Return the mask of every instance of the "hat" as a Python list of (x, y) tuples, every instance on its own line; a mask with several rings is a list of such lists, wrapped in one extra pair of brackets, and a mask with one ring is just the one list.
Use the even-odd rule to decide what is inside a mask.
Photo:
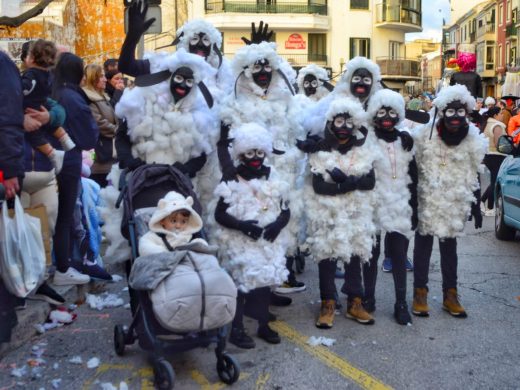
[(204, 33), (208, 36), (210, 40), (212, 45), (214, 44), (218, 47), (222, 47), (222, 36), (220, 32), (210, 23), (202, 19), (195, 19), (187, 22), (177, 30), (176, 35), (179, 41), (177, 45), (177, 48), (189, 49), (189, 42), (193, 35), (200, 33)]
[(395, 110), (399, 117), (399, 125), (405, 118), (405, 105), (404, 98), (398, 93), (389, 89), (384, 89), (376, 92), (371, 98), (367, 108), (367, 114), (370, 119), (368, 120), (372, 120), (376, 115), (378, 110), (385, 106), (389, 107)]
[(273, 136), (267, 129), (255, 123), (246, 123), (232, 130), (231, 136), (233, 139), (232, 157), (236, 160), (240, 155), (245, 153), (250, 150), (255, 149), (262, 150), (268, 156), (270, 156), (273, 150)]
[(492, 97), (489, 96), (484, 100), (484, 104), (487, 105), (495, 105), (496, 103), (495, 99)]
[(466, 106), (466, 110), (470, 112), (475, 108), (476, 104), (475, 100), (470, 93), (466, 86), (459, 84), (454, 85), (446, 87), (442, 89), (434, 100), (433, 103), (438, 110), (440, 116), (443, 110), (444, 111), (448, 104), (452, 102), (457, 100)]
[(359, 69), (364, 68), (368, 70), (372, 75), (374, 85), (371, 91), (375, 91), (374, 90), (381, 80), (381, 75), (379, 66), (377, 64), (365, 57), (358, 56), (349, 61), (346, 66), (346, 70), (341, 77), (340, 82), (350, 84), (352, 78), (355, 71)]
[(191, 196), (185, 197), (179, 193), (174, 191), (170, 191), (163, 198), (159, 200), (156, 210), (153, 213), (149, 223), (150, 230), (157, 232), (165, 231), (163, 227), (162, 227), (159, 222), (175, 211), (186, 210), (190, 212), (190, 215), (188, 223), (184, 232), (186, 233), (193, 234), (201, 230), (203, 226), (201, 218), (197, 212), (192, 208), (194, 201)]

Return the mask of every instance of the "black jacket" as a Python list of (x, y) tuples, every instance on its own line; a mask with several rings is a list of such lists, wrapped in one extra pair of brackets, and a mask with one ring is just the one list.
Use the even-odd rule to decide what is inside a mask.
[(450, 81), (450, 85), (460, 84), (466, 86), (469, 91), (474, 98), (483, 97), (482, 92), (482, 81), (480, 76), (475, 72), (457, 72), (452, 75)]
[(0, 51), (0, 154), (0, 169), (4, 174), (4, 178), (23, 177), (24, 173), (24, 163), (23, 159), (24, 155), (23, 104), (22, 85), (20, 75), (16, 66), (4, 52)]

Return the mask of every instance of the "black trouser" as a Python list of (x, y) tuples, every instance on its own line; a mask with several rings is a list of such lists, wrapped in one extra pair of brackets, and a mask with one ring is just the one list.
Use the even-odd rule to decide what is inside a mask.
[(58, 192), (58, 214), (55, 229), (55, 233), (53, 239), (57, 271), (64, 272), (69, 268), (70, 240), (71, 234), (70, 234), (76, 202), (78, 195), (80, 177), (72, 174), (62, 172), (57, 176)]
[(251, 316), (257, 319), (259, 328), (268, 324), (269, 314), (270, 291), (270, 287), (262, 287), (251, 290), (247, 293), (244, 293), (238, 290), (237, 299), (237, 303), (235, 316), (232, 323), (232, 328), (244, 328), (243, 322), (244, 310), (246, 305)]
[[(349, 263), (344, 263), (345, 269), (344, 284), (341, 291), (346, 294), (349, 301), (356, 297), (368, 299), (373, 299), (375, 294), (375, 288), (377, 276), (377, 262), (380, 252), (380, 241), (378, 237), (375, 245), (372, 250), (372, 259), (361, 267), (361, 259), (357, 256), (352, 256)], [(336, 260), (324, 259), (318, 263), (319, 273), (320, 296), (322, 300), (336, 299), (337, 296), (335, 284)], [(362, 278), (364, 283), (364, 289), (363, 287)]]
[(385, 240), (385, 253), (387, 250), (389, 256), (392, 260), (392, 271), (394, 282), (395, 293), (397, 302), (406, 302), (406, 286), (407, 282), (406, 277), (406, 263), (409, 240), (403, 235), (397, 232), (386, 233)]
[(502, 163), (506, 156), (500, 155), (490, 154), (486, 154), (484, 159), (484, 163), (490, 171), (490, 183), (489, 185), (483, 194), (481, 199), (484, 203), (487, 199), (487, 205), (488, 209), (493, 209), (494, 205), (494, 193), (495, 185), (499, 169)]
[[(390, 244), (388, 243), (389, 237), (389, 233), (387, 233), (386, 235), (385, 233), (384, 246), (384, 254), (385, 258), (391, 258), (389, 250), (389, 246)], [(409, 242), (410, 242), (407, 238), (406, 242), (406, 246), (405, 253), (407, 254), (409, 246)]]
[[(427, 288), (429, 268), (434, 236), (429, 235), (422, 235), (416, 231), (414, 249), (414, 288)], [(457, 265), (458, 261), (457, 254), (457, 243), (456, 238), (445, 238), (439, 240), (440, 258), (442, 278), (442, 286), (443, 290), (457, 287)]]

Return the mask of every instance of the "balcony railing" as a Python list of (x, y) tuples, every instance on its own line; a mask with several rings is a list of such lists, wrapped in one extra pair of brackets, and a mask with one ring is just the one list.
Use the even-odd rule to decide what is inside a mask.
[(407, 9), (400, 5), (396, 5), (376, 4), (376, 23), (403, 23), (415, 25), (421, 28), (421, 12), (418, 10)]
[(409, 59), (401, 58), (380, 57), (376, 58), (376, 62), (379, 66), (381, 70), (381, 74), (385, 76), (391, 76), (414, 77), (420, 77), (420, 61)]
[(506, 38), (516, 38), (517, 34), (517, 27), (513, 24), (511, 24), (506, 27)]
[(241, 13), (275, 13), (312, 14), (327, 15), (327, 0), (307, 2), (278, 2), (274, 0), (268, 0), (255, 2), (226, 0), (215, 1), (206, 1), (205, 6), (207, 14), (232, 12)]
[(369, 1), (367, 0), (350, 0), (350, 9), (365, 9), (365, 10), (369, 9)]

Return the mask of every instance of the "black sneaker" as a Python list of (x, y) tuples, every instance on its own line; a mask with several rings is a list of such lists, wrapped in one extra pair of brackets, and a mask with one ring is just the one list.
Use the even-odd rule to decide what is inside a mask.
[(375, 298), (364, 298), (362, 302), (362, 304), (364, 308), (368, 313), (372, 313), (375, 312), (376, 308), (375, 302)]
[(269, 343), (274, 344), (278, 344), (282, 341), (278, 333), (273, 330), (267, 325), (258, 327), (257, 336), (262, 339)]
[(287, 306), (291, 304), (292, 303), (292, 299), (288, 297), (278, 295), (271, 291), (270, 296), (270, 305), (277, 306)]
[(403, 325), (407, 325), (408, 323), (412, 323), (412, 319), (408, 309), (407, 303), (405, 302), (397, 302), (394, 306), (394, 319), (395, 317), (397, 323)]
[(230, 334), (229, 338), (229, 342), (238, 347), (244, 349), (250, 349), (255, 348), (255, 343), (253, 339), (247, 334), (244, 328), (232, 328)]
[(275, 291), (276, 293), (285, 294), (304, 291), (306, 288), (305, 284), (302, 282), (300, 282), (293, 278), (285, 282), (280, 286), (276, 287)]
[(72, 263), (72, 266), (82, 273), (89, 276), (94, 279), (105, 281), (112, 281), (112, 276), (106, 271), (96, 263), (89, 262), (87, 263)]
[(65, 299), (53, 289), (45, 282), (36, 290), (36, 293), (30, 298), (36, 300), (42, 300), (55, 305), (60, 305), (65, 303)]

